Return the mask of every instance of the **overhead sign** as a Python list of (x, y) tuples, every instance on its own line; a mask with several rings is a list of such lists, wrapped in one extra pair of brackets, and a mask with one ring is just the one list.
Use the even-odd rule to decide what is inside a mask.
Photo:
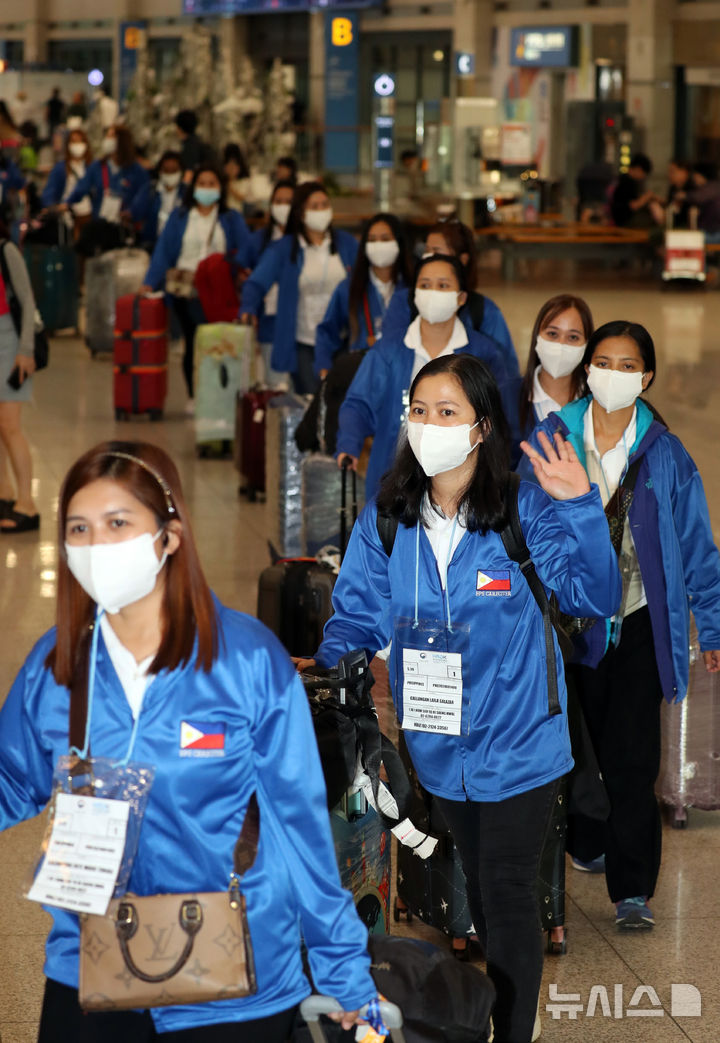
[(342, 15), (325, 14), (325, 54), (326, 58), (325, 97), (324, 165), (326, 169), (337, 172), (355, 173), (358, 168), (358, 101), (359, 37), (358, 18), (356, 13), (348, 11)]
[(182, 8), (183, 14), (197, 16), (247, 14), (252, 13), (277, 13), (300, 12), (311, 10), (322, 10), (327, 11), (377, 6), (383, 0), (183, 0)]
[(525, 27), (511, 29), (511, 45), (510, 64), (516, 66), (525, 66), (543, 68), (576, 66), (578, 62), (578, 26), (546, 26), (544, 27)]
[(456, 52), (456, 71), (459, 76), (472, 76), (475, 72), (475, 55), (468, 52)]
[(146, 23), (142, 21), (136, 22), (121, 22), (119, 26), (120, 38), (119, 92), (120, 99), (124, 98), (127, 93), (137, 66), (137, 53), (142, 41)]

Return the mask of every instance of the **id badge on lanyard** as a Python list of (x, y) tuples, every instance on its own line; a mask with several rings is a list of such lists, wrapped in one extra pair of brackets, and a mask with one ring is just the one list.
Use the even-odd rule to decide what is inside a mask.
[(402, 729), (449, 735), (467, 734), (469, 730), (470, 654), (470, 625), (452, 622), (451, 628), (444, 620), (400, 618), (394, 623), (394, 642), (398, 712)]
[(456, 519), (451, 534), (447, 559), (444, 599), (446, 614), (444, 619), (419, 618), (419, 565), (420, 523), (416, 527), (415, 617), (399, 617), (394, 622), (393, 643), (395, 658), (397, 707), (402, 729), (438, 734), (459, 735), (468, 733), (470, 720), (470, 626), (451, 619), (447, 574), (453, 550)]

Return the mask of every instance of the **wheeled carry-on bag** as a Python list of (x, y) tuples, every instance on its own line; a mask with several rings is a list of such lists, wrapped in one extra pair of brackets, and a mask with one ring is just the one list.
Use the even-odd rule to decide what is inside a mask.
[(216, 455), (229, 455), (235, 435), (235, 416), (237, 395), (250, 387), (253, 381), (255, 342), (252, 327), (230, 323), (214, 323), (197, 326), (194, 345), (195, 429), (196, 450), (199, 456)]
[(268, 388), (255, 387), (245, 392), (238, 392), (236, 399), (234, 458), (236, 467), (240, 476), (239, 492), (244, 495), (252, 502), (260, 495), (264, 495), (266, 488), (265, 464), (266, 427), (268, 404), (271, 399), (276, 397), (282, 392)]
[(85, 339), (92, 356), (114, 352), (115, 328), (115, 312), (117, 300), (124, 296), (138, 293), (149, 265), (149, 256), (145, 251), (131, 248), (122, 248), (88, 259), (85, 268), (86, 305), (85, 320)]
[[(327, 544), (341, 546), (340, 520), (341, 513), (344, 509), (343, 499), (347, 494), (347, 481), (346, 472), (340, 469), (335, 458), (321, 453), (312, 453), (303, 458), (301, 465), (302, 497), (302, 542), (305, 555), (314, 555)], [(356, 476), (352, 471), (353, 477), (351, 491), (353, 498), (353, 517), (355, 518), (363, 505), (362, 498), (363, 483), (358, 495)]]
[[(78, 258), (68, 241), (57, 245), (26, 243), (23, 252), (38, 310), (49, 334), (61, 329), (77, 330), (78, 322), (79, 268)], [(63, 223), (59, 221), (60, 234), (65, 235), (67, 231)]]
[(267, 404), (265, 449), (266, 501), (266, 516), (268, 520), (268, 539), (275, 553), (279, 556), (289, 558), (303, 554), (302, 541), (301, 463), (303, 455), (296, 445), (294, 436), (295, 430), (305, 407), (304, 399), (294, 394), (285, 393), (271, 399)]
[(680, 703), (663, 703), (661, 711), (662, 739), (661, 769), (655, 791), (661, 801), (670, 807), (672, 828), (686, 828), (688, 824), (688, 809), (694, 807), (703, 810), (720, 810), (720, 674), (707, 672), (699, 645), (695, 623), (691, 616), (690, 647), (690, 671), (687, 697)]
[(117, 300), (114, 358), (114, 407), (116, 420), (129, 419), (132, 414), (149, 414), (151, 420), (161, 420), (167, 392), (167, 346), (168, 338), (166, 306), (162, 297), (155, 298), (126, 295)]

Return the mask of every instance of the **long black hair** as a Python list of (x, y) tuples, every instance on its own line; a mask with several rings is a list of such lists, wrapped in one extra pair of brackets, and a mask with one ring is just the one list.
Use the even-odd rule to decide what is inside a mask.
[(398, 244), (399, 254), (392, 268), (392, 281), (396, 284), (401, 279), (406, 285), (409, 277), (409, 264), (406, 239), (400, 220), (393, 214), (381, 212), (372, 217), (364, 226), (360, 240), (357, 256), (350, 279), (349, 294), (349, 315), (350, 341), (354, 342), (358, 335), (358, 317), (369, 282), (370, 264), (365, 251), (369, 235), (373, 227), (381, 222), (387, 224)]
[[(448, 374), (457, 380), (474, 411), (476, 421), (480, 423), (483, 440), (473, 452), (475, 456), (474, 472), (459, 501), (458, 512), (464, 512), (468, 531), (500, 531), (506, 523), (505, 495), (510, 457), (510, 433), (502, 407), (499, 389), (492, 373), (484, 362), (470, 354), (452, 354), (434, 359), (419, 371), (410, 388), (410, 403), (414, 397), (418, 385), (425, 377)], [(432, 479), (426, 475), (405, 437), (390, 471), (383, 477), (377, 499), (378, 512), (392, 516), (408, 528), (422, 521), (424, 498), (430, 492)]]
[(440, 262), (449, 265), (455, 273), (458, 283), (458, 292), (468, 292), (467, 271), (457, 256), (450, 254), (433, 254), (422, 257), (416, 265), (413, 279), (408, 291), (408, 296), (412, 321), (419, 315), (414, 299), (415, 289), (421, 273), (424, 267), (432, 263)]
[(645, 327), (638, 323), (622, 320), (614, 320), (599, 327), (589, 339), (585, 351), (582, 361), (583, 366), (590, 365), (594, 352), (603, 341), (611, 338), (626, 337), (632, 340), (636, 345), (639, 351), (643, 362), (644, 372), (652, 372), (653, 376), (645, 389), (646, 392), (654, 381), (656, 372), (656, 355), (653, 339)]

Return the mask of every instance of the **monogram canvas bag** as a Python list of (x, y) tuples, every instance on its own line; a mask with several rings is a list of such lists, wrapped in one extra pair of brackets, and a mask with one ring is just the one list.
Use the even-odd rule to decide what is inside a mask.
[(255, 970), (244, 897), (239, 888), (241, 876), (254, 861), (259, 833), (259, 816), (256, 797), (252, 795), (235, 851), (233, 872), (228, 891), (140, 896), (129, 894), (112, 901), (106, 914), (81, 916), (79, 999), (84, 1010), (114, 1010), (174, 1005), (243, 997), (256, 992)]

